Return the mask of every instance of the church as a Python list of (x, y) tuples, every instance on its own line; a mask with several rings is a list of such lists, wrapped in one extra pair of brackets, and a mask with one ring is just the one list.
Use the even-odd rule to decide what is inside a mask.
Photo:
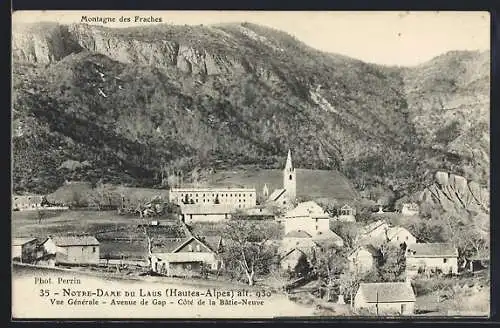
[(296, 178), (296, 171), (292, 163), (291, 151), (289, 149), (286, 162), (285, 167), (283, 171), (283, 187), (275, 190), (269, 196), (268, 193), (269, 193), (267, 185), (264, 186), (263, 193), (264, 197), (268, 197), (267, 199), (267, 203), (274, 204), (281, 207), (288, 207), (292, 206), (296, 200), (296, 189), (297, 185)]

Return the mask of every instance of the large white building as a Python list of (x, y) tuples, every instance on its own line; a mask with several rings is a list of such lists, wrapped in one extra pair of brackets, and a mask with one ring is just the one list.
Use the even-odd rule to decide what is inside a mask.
[(216, 204), (227, 205), (235, 209), (240, 208), (250, 208), (256, 206), (256, 188), (236, 188), (224, 187), (220, 188), (216, 187), (210, 188), (174, 188), (169, 191), (169, 201), (178, 205), (189, 204), (211, 205)]

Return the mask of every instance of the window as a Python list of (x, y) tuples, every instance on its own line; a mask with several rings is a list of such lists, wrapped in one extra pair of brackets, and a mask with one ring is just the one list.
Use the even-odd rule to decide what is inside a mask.
[(93, 253), (96, 253), (96, 247), (93, 247)]
[(292, 180), (292, 175), (290, 175), (289, 178), (289, 180)]
[(193, 248), (192, 245), (188, 245), (188, 250), (189, 252), (193, 252)]
[(447, 259), (445, 257), (443, 260), (443, 263), (447, 263)]
[(199, 252), (201, 251), (200, 245), (197, 245), (196, 247), (196, 251)]
[(405, 239), (408, 240), (409, 238), (407, 235)]

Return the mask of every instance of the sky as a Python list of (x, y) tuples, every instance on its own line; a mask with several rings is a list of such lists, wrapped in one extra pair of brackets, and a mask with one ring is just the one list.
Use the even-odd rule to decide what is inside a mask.
[(65, 24), (82, 22), (82, 16), (93, 17), (115, 17), (116, 23), (95, 23), (111, 27), (122, 27), (153, 24), (154, 23), (127, 23), (118, 21), (121, 16), (128, 17), (133, 21), (135, 16), (161, 18), (162, 23), (195, 25), (202, 24), (207, 25), (211, 24), (235, 22), (248, 22), (263, 25), (284, 31), (294, 36), (308, 45), (323, 51), (341, 54), (368, 62), (386, 65), (411, 66), (422, 63), (448, 51), (455, 50), (490, 50), (490, 17), (488, 12), (378, 12), (288, 11), (154, 11), (144, 12), (96, 11), (92, 12), (86, 11), (20, 11), (13, 14), (13, 25), (22, 22), (55, 21)]

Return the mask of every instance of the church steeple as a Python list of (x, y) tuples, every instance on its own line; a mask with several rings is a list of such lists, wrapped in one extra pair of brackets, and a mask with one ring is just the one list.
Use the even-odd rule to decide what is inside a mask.
[(293, 168), (291, 155), (291, 151), (289, 148), (288, 153), (285, 167), (285, 171), (291, 172), (292, 170), (293, 172)]
[(296, 198), (296, 172), (294, 168), (292, 163), (291, 150), (289, 150), (285, 166), (283, 173), (283, 187), (287, 196), (289, 202), (294, 202)]

